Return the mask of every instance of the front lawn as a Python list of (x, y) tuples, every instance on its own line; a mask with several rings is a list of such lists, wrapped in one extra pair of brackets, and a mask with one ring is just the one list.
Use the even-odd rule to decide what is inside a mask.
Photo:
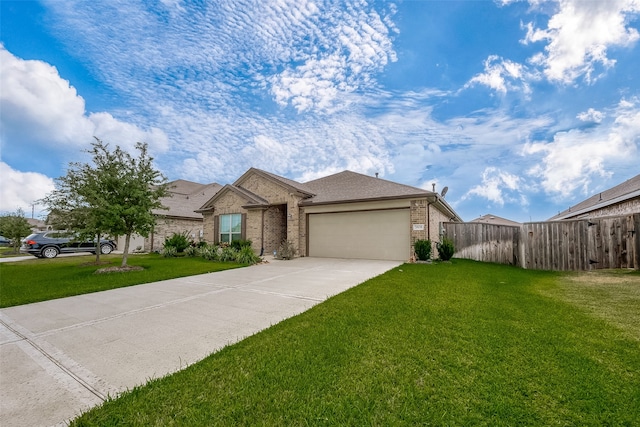
[(603, 291), (598, 298), (574, 296), (582, 275), (527, 270), (456, 259), (452, 264), (403, 265), (334, 297), (308, 311), (228, 347), (185, 370), (134, 389), (75, 419), (74, 426), (157, 425), (266, 425), (270, 426), (329, 425), (438, 425), (533, 426), (566, 425), (594, 426), (609, 425), (640, 425), (640, 339), (634, 329), (640, 321), (639, 274), (624, 274), (626, 285), (619, 285), (630, 298), (620, 302), (616, 292)]
[(98, 266), (90, 264), (96, 260), (94, 255), (49, 259), (36, 259), (25, 261), (6, 263), (0, 263), (0, 307), (6, 307), (105, 290), (169, 279), (241, 267), (241, 264), (226, 262), (212, 262), (199, 257), (189, 258), (165, 258), (157, 254), (129, 256), (128, 265), (144, 267), (144, 271), (134, 271), (121, 273), (95, 274), (96, 269), (121, 265), (121, 255), (101, 256), (101, 260), (109, 263)]

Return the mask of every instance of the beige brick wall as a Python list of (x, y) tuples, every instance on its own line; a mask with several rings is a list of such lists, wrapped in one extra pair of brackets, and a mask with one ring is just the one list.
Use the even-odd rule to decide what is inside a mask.
[(597, 217), (614, 216), (620, 216), (635, 213), (640, 213), (640, 198), (635, 198), (624, 202), (609, 206), (605, 208), (594, 211), (589, 213), (588, 216), (593, 218)]
[(286, 205), (279, 205), (277, 206), (272, 206), (264, 211), (264, 246), (265, 254), (271, 254), (278, 249), (283, 240), (287, 238), (286, 220), (287, 221)]
[[(414, 251), (413, 246), (416, 240), (431, 240), (432, 244), (432, 259), (438, 256), (436, 243), (440, 242), (440, 223), (448, 221), (450, 219), (432, 204), (429, 204), (427, 199), (417, 199), (411, 201), (411, 210), (410, 217), (412, 254)], [(414, 230), (414, 224), (424, 224), (424, 230)]]
[[(203, 220), (178, 218), (163, 218), (161, 217), (157, 219), (153, 232), (144, 240), (144, 251), (158, 251), (162, 249), (166, 238), (171, 236), (175, 233), (179, 233), (188, 232), (190, 237), (196, 242), (200, 240), (200, 234), (203, 229), (204, 224)], [(137, 248), (130, 248), (130, 250), (134, 250)]]
[(269, 238), (265, 235), (265, 253), (269, 247), (269, 252), (273, 252), (271, 239), (281, 240), (277, 243), (277, 247), (285, 238), (293, 243), (300, 253), (301, 245), (304, 245), (304, 240), (301, 240), (301, 234), (305, 231), (301, 231), (300, 210), (298, 205), (302, 198), (289, 190), (276, 183), (262, 177), (256, 174), (252, 174), (237, 185), (265, 199), (272, 205), (286, 205), (287, 228), (285, 237), (277, 233)]

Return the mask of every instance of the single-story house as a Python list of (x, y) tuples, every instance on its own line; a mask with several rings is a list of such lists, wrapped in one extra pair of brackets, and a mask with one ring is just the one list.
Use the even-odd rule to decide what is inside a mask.
[(299, 256), (374, 259), (409, 260), (413, 253), (413, 243), (419, 239), (429, 239), (434, 243), (440, 240), (440, 222), (462, 221), (457, 214), (439, 194), (429, 191), (350, 171), (345, 171), (304, 183), (286, 178), (252, 167), (233, 183), (223, 187), (196, 211), (204, 217), (204, 240), (213, 243), (242, 239), (251, 240), (253, 249), (260, 254), (274, 253), (285, 239), (294, 245)]
[[(197, 242), (203, 239), (204, 235), (202, 214), (195, 211), (223, 187), (217, 183), (205, 184), (182, 180), (168, 182), (169, 195), (161, 199), (161, 204), (168, 209), (155, 209), (151, 212), (156, 216), (156, 223), (152, 231), (147, 238), (138, 235), (132, 236), (130, 243), (130, 251), (143, 251), (148, 252), (162, 250), (166, 238), (171, 236), (175, 233), (187, 233), (192, 240)], [(122, 250), (124, 246), (124, 236), (119, 236), (118, 241), (118, 248)]]
[(523, 224), (518, 222), (503, 218), (496, 215), (491, 214), (487, 214), (479, 217), (471, 221), (473, 223), (484, 223), (496, 225), (514, 226), (518, 227)]
[(596, 194), (587, 199), (552, 217), (547, 221), (552, 221), (576, 219), (593, 218), (609, 216), (616, 216), (636, 213), (640, 213), (640, 175), (638, 175), (616, 186), (602, 192)]

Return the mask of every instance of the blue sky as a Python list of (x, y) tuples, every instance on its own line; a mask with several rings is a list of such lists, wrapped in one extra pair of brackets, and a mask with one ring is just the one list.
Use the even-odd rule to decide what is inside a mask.
[(31, 205), (53, 188), (53, 178), (64, 175), (68, 162), (88, 160), (84, 151), (95, 137), (130, 150), (138, 140), (148, 142), (157, 166), (168, 178), (229, 184), (252, 166), (303, 182), (347, 169), (430, 190), (448, 186), (447, 200), (465, 221), (490, 213), (518, 221), (544, 220), (595, 193), (618, 184), (640, 173), (640, 2), (636, 0), (585, 1), (581, 0), (411, 1), (232, 1), (133, 0), (85, 1), (1, 1), (0, 73), (0, 211), (31, 210)]

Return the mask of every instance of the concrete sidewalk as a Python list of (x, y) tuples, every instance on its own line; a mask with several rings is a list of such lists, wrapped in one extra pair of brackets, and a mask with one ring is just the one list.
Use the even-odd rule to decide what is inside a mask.
[(101, 403), (105, 398), (183, 368), (232, 343), (306, 310), (332, 296), (397, 266), (400, 262), (309, 258), (298, 258), (290, 261), (272, 261), (267, 264), (195, 276), (9, 308), (0, 310), (0, 423), (3, 427), (63, 425), (82, 411)]

